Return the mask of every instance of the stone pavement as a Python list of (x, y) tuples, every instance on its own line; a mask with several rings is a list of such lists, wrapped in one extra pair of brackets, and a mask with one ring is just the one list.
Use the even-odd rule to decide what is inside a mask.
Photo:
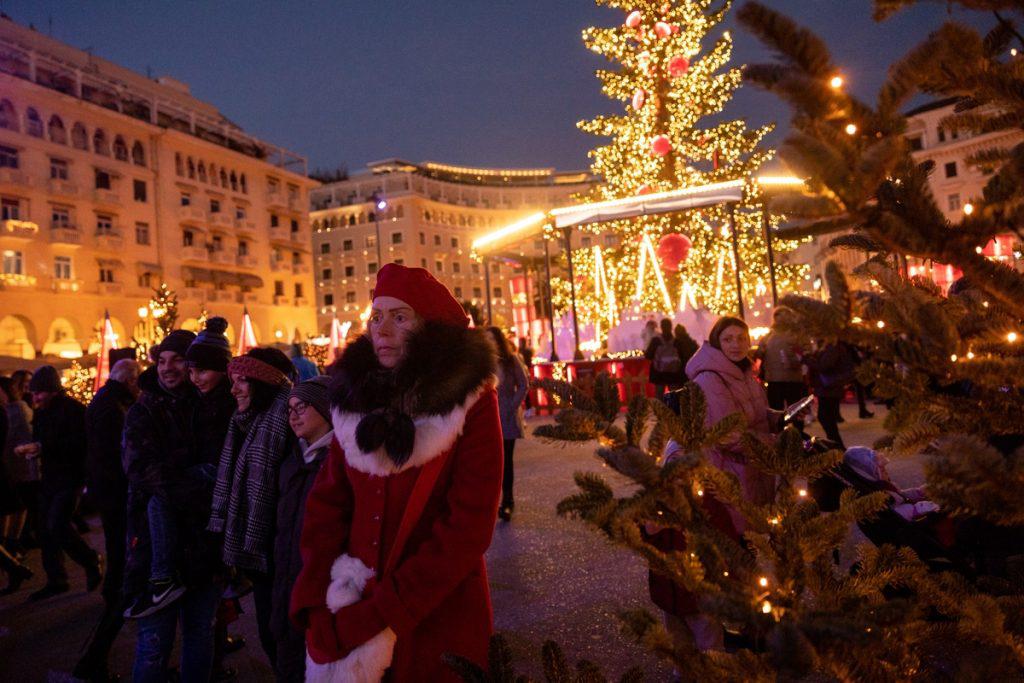
[[(654, 610), (647, 597), (646, 569), (631, 553), (615, 548), (581, 522), (556, 517), (556, 503), (574, 491), (572, 476), (576, 470), (601, 471), (616, 487), (624, 484), (593, 457), (594, 444), (560, 446), (529, 439), (519, 441), (516, 454), (516, 509), (511, 523), (499, 523), (487, 556), (497, 630), (507, 635), (519, 670), (541, 681), (540, 650), (544, 640), (553, 639), (561, 644), (571, 662), (584, 658), (597, 662), (612, 681), (633, 665), (641, 665), (651, 681), (668, 680), (670, 669), (621, 636), (615, 614), (618, 610), (640, 607)], [(29, 558), (37, 575), (16, 595), (0, 598), (0, 681), (66, 681), (102, 608), (100, 595), (84, 593), (84, 574), (71, 564), (72, 592), (39, 604), (24, 604), (26, 596), (44, 583), (37, 550)], [(250, 597), (242, 602), (247, 612), (230, 630), (247, 638), (248, 646), (227, 658), (226, 664), (239, 669), (239, 681), (269, 681), (273, 678), (257, 639)], [(843, 405), (843, 412), (848, 421), (840, 427), (848, 445), (869, 444), (880, 435), (882, 408), (874, 420), (858, 421), (855, 406)], [(111, 657), (111, 669), (129, 680), (134, 642), (134, 626), (126, 624)], [(889, 467), (900, 486), (914, 485), (921, 479), (918, 462), (894, 463)], [(87, 538), (98, 549), (102, 544), (102, 535), (97, 529)], [(810, 432), (820, 433), (815, 424)]]

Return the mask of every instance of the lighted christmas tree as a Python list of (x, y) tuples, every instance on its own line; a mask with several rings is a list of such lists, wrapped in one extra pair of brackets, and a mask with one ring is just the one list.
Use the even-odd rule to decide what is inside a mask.
[(170, 289), (166, 283), (161, 283), (160, 287), (155, 289), (149, 304), (151, 314), (156, 322), (158, 337), (157, 342), (174, 329), (178, 316), (178, 302), (176, 294)]
[[(747, 180), (744, 196), (736, 211), (739, 263), (735, 263), (727, 206), (721, 206), (695, 211), (621, 221), (600, 225), (621, 235), (619, 248), (603, 251), (603, 273), (589, 249), (573, 255), (580, 259), (578, 295), (581, 322), (593, 322), (600, 312), (610, 310), (608, 291), (600, 291), (596, 280), (606, 278), (619, 308), (638, 300), (642, 310), (671, 312), (686, 298), (723, 314), (737, 309), (736, 268), (741, 268), (745, 301), (766, 300), (770, 278), (755, 174), (773, 154), (759, 145), (772, 126), (750, 129), (740, 120), (721, 120), (721, 113), (742, 81), (740, 69), (727, 67), (732, 51), (732, 37), (727, 31), (712, 39), (712, 34), (732, 5), (715, 1), (595, 0), (600, 4), (624, 10), (623, 25), (587, 29), (582, 36), (587, 47), (618, 65), (618, 69), (598, 71), (605, 95), (625, 104), (625, 113), (580, 122), (580, 129), (612, 140), (591, 152), (592, 170), (605, 181), (584, 199), (598, 201), (740, 179)], [(777, 265), (776, 271), (780, 290), (793, 289), (804, 274), (804, 265)], [(784, 252), (797, 246), (792, 242), (781, 242), (775, 248)]]

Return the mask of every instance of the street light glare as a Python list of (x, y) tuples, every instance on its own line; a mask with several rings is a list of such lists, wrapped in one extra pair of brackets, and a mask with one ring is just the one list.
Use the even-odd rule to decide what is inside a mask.
[(964, 214), (969, 216), (970, 215), (974, 212), (974, 208), (972, 203), (968, 203), (964, 205), (963, 210)]
[(846, 133), (851, 136), (856, 134), (858, 129), (855, 123), (850, 123), (846, 125), (845, 130)]
[(842, 87), (844, 83), (844, 81), (842, 77), (838, 75), (835, 76), (830, 79), (830, 86), (834, 89), (838, 89)]

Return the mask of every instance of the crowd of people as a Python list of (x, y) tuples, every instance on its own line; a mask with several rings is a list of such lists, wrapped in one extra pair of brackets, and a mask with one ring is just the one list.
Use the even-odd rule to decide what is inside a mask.
[[(458, 301), (426, 271), (390, 264), (379, 271), (367, 333), (352, 342), (322, 376), (310, 360), (266, 346), (233, 357), (222, 318), (210, 317), (201, 333), (175, 329), (151, 349), (148, 368), (131, 359), (120, 359), (87, 407), (68, 395), (54, 366), (0, 380), (5, 411), (0, 496), (3, 531), (0, 561), (8, 579), (5, 595), (18, 591), (34, 577), (23, 557), (37, 545), (41, 550), (46, 581), (26, 598), (42, 601), (70, 591), (65, 556), (84, 569), (87, 591), (101, 590), (105, 608), (73, 675), (86, 680), (109, 680), (107, 657), (126, 621), (136, 622), (133, 681), (166, 681), (179, 639), (178, 671), (182, 681), (204, 681), (231, 676), (220, 659), (245, 643), (227, 635), (227, 625), (241, 613), (240, 598), (251, 593), (260, 644), (279, 681), (378, 680), (389, 667), (395, 680), (456, 680), (440, 658), (449, 651), (485, 666), (492, 619), (483, 556), (498, 518), (510, 520), (513, 508), (513, 449), (524, 433), (521, 409), (528, 386), (523, 360), (499, 328), (474, 329)], [(93, 550), (80, 533), (78, 511), (83, 491), (103, 525), (104, 553)]]

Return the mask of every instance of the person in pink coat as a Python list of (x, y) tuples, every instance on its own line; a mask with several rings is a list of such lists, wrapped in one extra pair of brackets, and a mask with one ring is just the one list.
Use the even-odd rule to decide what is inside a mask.
[(444, 653), (460, 655), (486, 668), (492, 616), (484, 559), (496, 521), (503, 466), (502, 436), (494, 381), (495, 351), (484, 330), (470, 329), (463, 309), (447, 290), (425, 270), (388, 263), (378, 274), (367, 334), (350, 344), (332, 369), (331, 397), (335, 439), (308, 497), (300, 545), (303, 566), (291, 594), (291, 620), (306, 630), (308, 681), (459, 681), (442, 660)]

